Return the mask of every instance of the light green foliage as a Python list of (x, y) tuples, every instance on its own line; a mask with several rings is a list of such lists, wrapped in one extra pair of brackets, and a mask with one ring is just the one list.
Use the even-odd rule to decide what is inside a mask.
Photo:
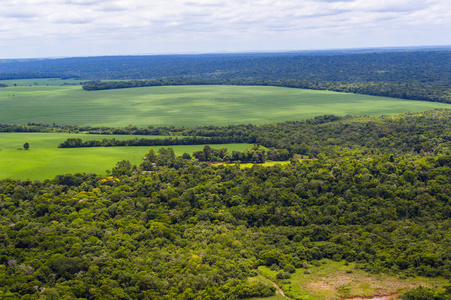
[(190, 126), (211, 124), (222, 125), (249, 123), (260, 124), (292, 120), (299, 120), (327, 114), (344, 115), (373, 115), (392, 114), (410, 111), (423, 111), (429, 109), (450, 107), (446, 104), (417, 101), (413, 101), (336, 92), (307, 90), (289, 88), (254, 86), (168, 86), (96, 91), (86, 92), (79, 86), (40, 86), (10, 87), (0, 89), (0, 103), (2, 107), (0, 117), (1, 123), (18, 124), (26, 124), (30, 122), (49, 124), (124, 126), (131, 124), (140, 127), (174, 125)]

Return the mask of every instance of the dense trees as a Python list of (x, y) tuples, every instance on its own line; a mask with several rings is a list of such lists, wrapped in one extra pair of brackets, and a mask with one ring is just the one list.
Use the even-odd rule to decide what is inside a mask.
[[(119, 162), (106, 176), (91, 174), (68, 174), (42, 181), (0, 179), (0, 296), (5, 299), (73, 298), (100, 299), (222, 299), (272, 295), (275, 288), (247, 282), (247, 278), (255, 275), (255, 268), (263, 264), (280, 272), (279, 278), (286, 278), (297, 268), (324, 258), (357, 262), (358, 267), (370, 272), (394, 274), (408, 278), (416, 275), (451, 278), (451, 255), (449, 249), (451, 221), (451, 185), (450, 120), (448, 111), (431, 111), (425, 113), (375, 118), (362, 117), (350, 118), (320, 117), (300, 123), (292, 122), (262, 126), (206, 127), (187, 129), (186, 133), (197, 131), (210, 135), (221, 136), (240, 131), (246, 134), (254, 132), (259, 139), (264, 132), (266, 142), (286, 146), (287, 151), (314, 154), (316, 159), (292, 160), (289, 164), (270, 167), (255, 166), (243, 169), (237, 165), (213, 165), (196, 157), (212, 160), (229, 155), (226, 149), (216, 149), (210, 146), (192, 156), (187, 154), (177, 158), (171, 149), (150, 150), (140, 169), (126, 161)], [(405, 299), (448, 298), (448, 290), (437, 291), (421, 288), (406, 294)], [(256, 146), (254, 154), (262, 150)]]
[[(450, 277), (448, 252), (449, 226), (446, 191), (451, 185), (442, 175), (450, 173), (449, 166), (442, 167), (436, 158), (426, 164), (427, 181), (421, 181), (415, 171), (425, 162), (400, 158), (390, 163), (390, 156), (377, 156), (370, 160), (357, 158), (311, 160), (286, 166), (258, 167), (242, 170), (234, 166), (213, 167), (185, 161), (180, 169), (160, 166), (152, 173), (142, 174), (127, 162), (119, 162), (109, 177), (86, 174), (66, 175), (42, 182), (2, 180), (0, 187), (2, 198), (2, 231), (0, 253), (4, 265), (2, 291), (20, 295), (37, 293), (30, 286), (46, 287), (61, 295), (98, 299), (103, 292), (108, 295), (125, 294), (133, 298), (145, 295), (165, 299), (165, 295), (182, 299), (199, 297), (217, 299), (225, 295), (239, 295), (247, 276), (252, 276), (252, 269), (259, 265), (276, 265), (285, 272), (301, 267), (303, 262), (325, 258), (358, 261), (361, 267), (370, 271), (400, 274)], [(266, 295), (264, 287), (250, 286), (250, 295)], [(416, 176), (412, 179), (408, 176), (409, 170)], [(166, 155), (167, 149), (159, 154)]]

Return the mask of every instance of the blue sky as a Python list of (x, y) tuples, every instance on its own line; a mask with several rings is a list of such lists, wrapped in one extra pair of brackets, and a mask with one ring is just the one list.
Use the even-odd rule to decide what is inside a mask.
[(118, 55), (177, 53), (207, 53), (214, 52), (271, 51), (377, 47), (451, 45), (451, 0), (283, 0), (106, 0), (0, 0), (0, 58), (17, 58)]

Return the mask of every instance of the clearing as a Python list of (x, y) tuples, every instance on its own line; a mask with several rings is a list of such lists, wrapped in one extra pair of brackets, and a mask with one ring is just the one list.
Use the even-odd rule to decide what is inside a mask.
[[(264, 280), (269, 279), (278, 283), (288, 297), (292, 299), (319, 300), (333, 300), (356, 297), (366, 297), (390, 295), (405, 291), (419, 286), (420, 285), (434, 288), (438, 288), (448, 283), (448, 280), (441, 278), (427, 278), (423, 277), (407, 278), (401, 278), (385, 274), (370, 274), (362, 270), (355, 268), (355, 263), (351, 263), (347, 264), (343, 261), (337, 262), (323, 258), (317, 266), (309, 264), (307, 269), (297, 269), (290, 279), (280, 280), (275, 279), (278, 271), (272, 271), (269, 267), (260, 266), (258, 269), (263, 276), (257, 276), (262, 278), (249, 280)], [(266, 280), (267, 284), (272, 284), (270, 280)]]

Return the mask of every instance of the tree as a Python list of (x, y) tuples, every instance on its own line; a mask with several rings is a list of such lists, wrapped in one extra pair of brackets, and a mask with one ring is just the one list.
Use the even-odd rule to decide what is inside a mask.
[(212, 150), (210, 146), (209, 145), (205, 145), (203, 149), (204, 154), (205, 158), (205, 161), (210, 161), (211, 159), (211, 154)]
[(25, 150), (29, 150), (29, 144), (27, 141), (23, 146), (23, 147)]
[(119, 162), (118, 162), (114, 168), (112, 170), (112, 174), (119, 177), (123, 175), (130, 176), (134, 168), (134, 166), (127, 160), (123, 160)]
[(145, 156), (147, 161), (152, 162), (150, 163), (155, 163), (157, 160), (157, 155), (154, 149), (152, 147), (147, 154)]

